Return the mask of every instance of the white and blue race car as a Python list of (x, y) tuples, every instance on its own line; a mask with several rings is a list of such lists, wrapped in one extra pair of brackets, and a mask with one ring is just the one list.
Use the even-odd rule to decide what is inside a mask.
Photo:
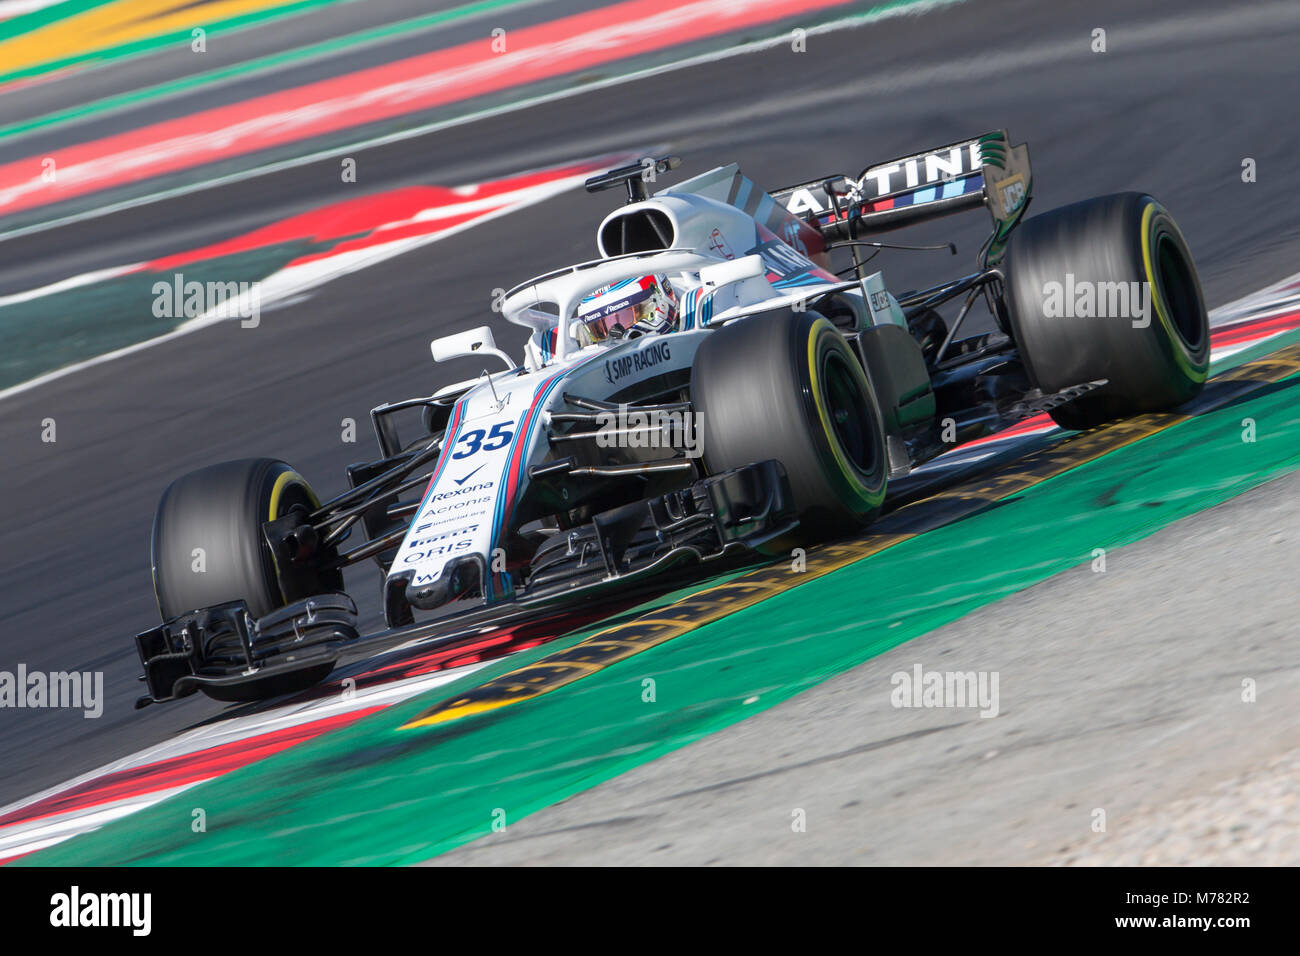
[[(1209, 337), (1205, 305), (1190, 253), (1169, 212), (1148, 195), (1133, 193), (1094, 198), (1024, 220), (1033, 191), (1027, 151), (999, 132), (868, 167), (857, 177), (836, 175), (765, 193), (733, 164), (650, 194), (649, 185), (678, 165), (675, 157), (644, 161), (593, 178), (587, 189), (626, 188), (628, 200), (597, 227), (598, 258), (535, 278), (508, 291), (500, 305), (507, 320), (531, 330), (520, 365), (497, 347), (489, 325), (432, 341), (433, 360), (481, 359), (478, 376), (371, 412), (381, 456), (348, 469), (349, 490), (324, 503), (293, 467), (270, 458), (225, 462), (182, 476), (162, 496), (152, 534), (153, 581), (163, 623), (136, 637), (151, 703), (202, 691), (224, 701), (260, 698), (319, 682), (358, 635), (355, 604), (343, 590), (343, 568), (374, 560), (381, 569), (386, 630), (365, 640), (445, 639), (463, 629), (679, 579), (707, 562), (759, 559), (861, 530), (881, 511), (889, 482), (957, 445), (1044, 410), (1065, 428), (1091, 428), (1117, 417), (1178, 406), (1198, 393), (1208, 373)], [(875, 238), (881, 232), (978, 206), (989, 209), (994, 225), (974, 272), (924, 290), (898, 293), (865, 267), (864, 251), (907, 247)], [(959, 335), (975, 304), (988, 311), (987, 332)], [(415, 437), (399, 438), (398, 419), (415, 420)], [(196, 547), (205, 554), (205, 573), (192, 573)], [(343, 547), (359, 527), (366, 541)]]

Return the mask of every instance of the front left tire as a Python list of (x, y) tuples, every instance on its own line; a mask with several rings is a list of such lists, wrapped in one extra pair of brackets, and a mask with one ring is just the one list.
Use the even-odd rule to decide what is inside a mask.
[[(153, 528), (151, 553), (155, 594), (163, 621), (194, 610), (241, 599), (246, 602), (255, 619), (288, 603), (278, 580), (269, 547), (262, 534), (262, 525), (300, 508), (305, 515), (319, 506), (319, 499), (307, 481), (285, 462), (264, 457), (219, 463), (189, 473), (175, 480), (164, 492), (158, 507)], [(342, 590), (341, 573), (321, 571), (316, 576), (317, 593)]]

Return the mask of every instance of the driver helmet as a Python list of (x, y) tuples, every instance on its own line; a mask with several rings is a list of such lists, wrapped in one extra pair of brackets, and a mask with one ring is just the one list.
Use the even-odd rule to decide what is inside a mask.
[(678, 310), (677, 297), (666, 277), (654, 274), (620, 281), (592, 292), (581, 300), (577, 312), (580, 334), (584, 334), (588, 344), (614, 339), (674, 331), (678, 326)]

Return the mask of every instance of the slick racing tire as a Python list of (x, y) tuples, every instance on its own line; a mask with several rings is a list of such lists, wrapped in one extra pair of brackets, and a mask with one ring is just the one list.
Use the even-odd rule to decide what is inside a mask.
[(1195, 397), (1207, 378), (1210, 353), (1209, 324), (1202, 291), (1190, 252), (1172, 217), (1154, 198), (1137, 192), (1088, 199), (1027, 220), (1012, 235), (1005, 262), (1006, 294), (1011, 330), (1031, 381), (1046, 394), (1104, 378), (1108, 383), (1050, 412), (1057, 424), (1070, 429), (1088, 429), (1115, 418), (1171, 409)]
[[(310, 513), (320, 502), (308, 483), (286, 463), (265, 457), (225, 462), (196, 470), (174, 481), (161, 496), (153, 528), (152, 560), (155, 595), (163, 621), (196, 609), (241, 599), (245, 601), (256, 619), (287, 603), (279, 586), (269, 548), (263, 537), (262, 524), (300, 508)], [(322, 573), (318, 594), (340, 589), (341, 582), (335, 574)]]
[(769, 459), (778, 460), (786, 470), (799, 520), (799, 528), (762, 549), (775, 554), (794, 546), (848, 534), (874, 519), (884, 499), (889, 465), (882, 414), (864, 369), (839, 331), (818, 312), (785, 310), (742, 319), (711, 333), (700, 346), (693, 363), (691, 390), (707, 469), (711, 474)]
[[(284, 516), (296, 507), (311, 512), (320, 502), (309, 484), (286, 463), (265, 457), (218, 463), (182, 476), (166, 488), (158, 507), (152, 534), (152, 563), (155, 594), (163, 621), (190, 611), (240, 599), (245, 601), (256, 619), (287, 603), (279, 585), (262, 529), (263, 522)], [(317, 684), (333, 670), (333, 662), (301, 671), (259, 679), (232, 686), (201, 686), (205, 695), (220, 701), (254, 701), (296, 691)], [(320, 573), (316, 591), (322, 593), (342, 589), (342, 576), (336, 571)]]

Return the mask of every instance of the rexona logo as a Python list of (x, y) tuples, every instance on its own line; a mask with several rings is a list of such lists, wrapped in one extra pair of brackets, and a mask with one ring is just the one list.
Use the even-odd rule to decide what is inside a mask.
[(484, 481), (475, 484), (457, 488), (449, 491), (441, 492), (436, 493), (430, 497), (429, 502), (437, 502), (470, 494), (490, 489), (495, 486), (495, 481)]
[(654, 343), (647, 348), (605, 361), (605, 377), (610, 384), (615, 384), (628, 376), (649, 369), (671, 358), (669, 343), (664, 341)]
[(54, 927), (67, 928), (96, 927), (130, 927), (135, 937), (148, 936), (151, 931), (151, 893), (82, 893), (77, 885), (73, 885), (68, 893), (56, 893), (51, 898), (50, 924)]

